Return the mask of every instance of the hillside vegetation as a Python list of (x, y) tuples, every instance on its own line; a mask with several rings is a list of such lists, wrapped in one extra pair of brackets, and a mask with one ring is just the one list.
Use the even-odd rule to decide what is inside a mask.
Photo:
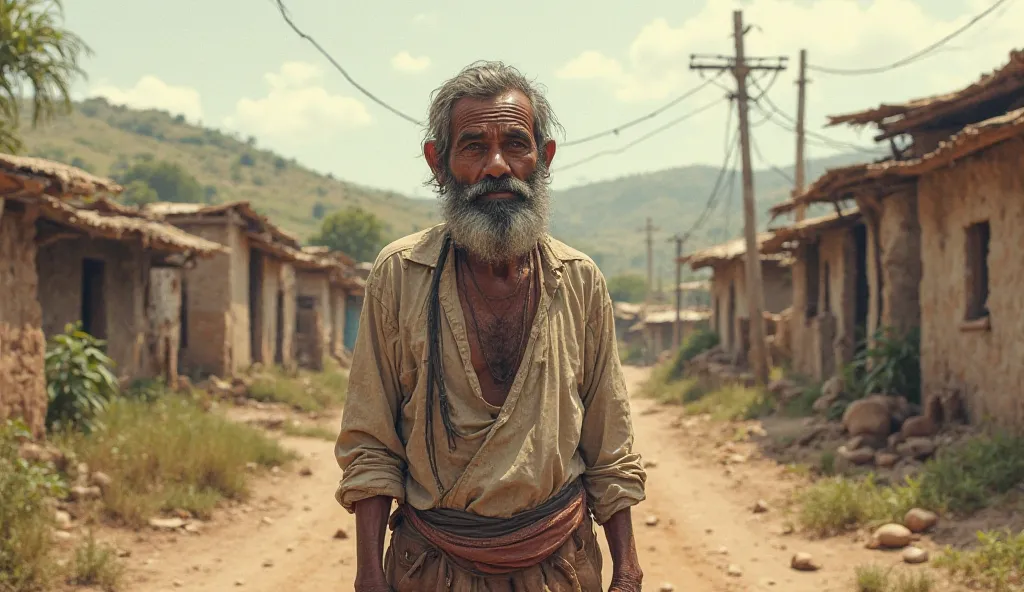
[[(361, 186), (312, 171), (298, 163), (258, 147), (255, 140), (200, 127), (161, 111), (129, 109), (95, 98), (77, 104), (74, 113), (36, 129), (25, 129), (25, 153), (72, 164), (98, 174), (129, 180), (147, 162), (175, 164), (194, 176), (201, 189), (188, 182), (189, 192), (212, 204), (245, 199), (286, 229), (308, 241), (319, 229), (324, 216), (349, 206), (360, 206), (386, 222), (385, 239), (390, 240), (426, 227), (438, 221), (434, 200), (412, 199), (393, 192)], [(700, 215), (718, 175), (716, 167), (686, 166), (574, 187), (554, 192), (552, 231), (555, 236), (592, 255), (608, 276), (645, 270), (645, 243), (640, 229), (649, 216), (660, 229), (654, 245), (656, 271), (668, 288), (673, 278), (673, 245), (667, 241), (674, 233), (686, 231)], [(714, 212), (685, 248), (689, 250), (740, 236), (742, 231), (741, 180), (737, 174)], [(776, 171), (755, 171), (760, 227), (767, 226), (766, 208), (788, 197), (791, 184)], [(865, 155), (844, 155), (808, 162), (808, 179), (812, 180), (827, 168), (865, 160)], [(767, 155), (778, 163), (788, 160), (785, 155)], [(782, 169), (791, 176), (793, 168)]]

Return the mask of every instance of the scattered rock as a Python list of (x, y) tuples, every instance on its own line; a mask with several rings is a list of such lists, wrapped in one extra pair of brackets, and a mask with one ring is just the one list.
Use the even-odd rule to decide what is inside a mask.
[(729, 551), (727, 547), (723, 546), (722, 546), (717, 550), (717, 554), (725, 556), (729, 554)]
[(825, 413), (832, 407), (842, 394), (843, 390), (842, 379), (836, 376), (831, 378), (822, 385), (822, 394), (813, 404), (812, 409), (818, 413)]
[(795, 527), (791, 524), (787, 523), (782, 526), (781, 530), (781, 534), (786, 535), (792, 535), (795, 531)]
[(184, 586), (184, 582), (181, 580), (174, 580), (173, 582), (173, 586), (177, 588), (180, 588)]
[(659, 588), (659, 592), (674, 592), (675, 588), (673, 584), (668, 582), (663, 582)]
[(116, 552), (117, 557), (120, 558), (126, 558), (130, 557), (132, 553), (131, 550), (125, 549), (118, 549)]
[(744, 574), (741, 569), (738, 565), (732, 564), (727, 567), (727, 574), (731, 577), (740, 577)]
[(245, 580), (243, 579), (239, 579), (235, 581), (235, 586), (237, 587), (241, 587), (245, 585)]
[(914, 416), (906, 420), (901, 427), (900, 433), (904, 439), (915, 438), (926, 438), (934, 436), (938, 432), (938, 428), (932, 420), (925, 416)]
[(890, 435), (887, 439), (887, 444), (889, 449), (895, 450), (899, 444), (903, 442), (903, 436), (901, 432), (897, 432)]
[(887, 524), (876, 530), (872, 537), (872, 543), (882, 548), (899, 549), (907, 547), (913, 540), (913, 533), (905, 526), (898, 524)]
[(70, 491), (70, 499), (73, 501), (86, 501), (101, 498), (102, 492), (99, 487), (93, 486), (85, 486), (79, 485), (71, 488)]
[(652, 459), (644, 459), (642, 462), (643, 467), (646, 468), (656, 468), (658, 464), (656, 460)]
[(250, 462), (246, 463), (246, 469), (249, 471), (254, 471), (258, 470), (258, 464), (254, 462)]
[(61, 530), (53, 531), (53, 537), (55, 541), (59, 542), (69, 542), (75, 537), (69, 532)]
[(646, 525), (651, 527), (656, 526), (659, 522), (659, 517), (652, 515), (646, 516), (645, 523)]
[(289, 553), (290, 553), (294, 552), (295, 548), (294, 545), (288, 545), (286, 548), (286, 552)]
[(769, 507), (767, 503), (763, 500), (758, 500), (755, 504), (753, 508), (753, 513), (758, 514), (765, 513), (769, 511)]
[(794, 555), (791, 560), (791, 568), (798, 571), (803, 571), (807, 572), (818, 571), (821, 567), (810, 554), (801, 552)]
[(183, 527), (187, 523), (183, 519), (175, 517), (176, 518), (153, 518), (149, 520), (149, 525), (153, 528), (160, 530), (175, 530)]
[(262, 566), (265, 568), (270, 568), (274, 566), (274, 564), (273, 560), (269, 559), (268, 559), (263, 562)]
[(183, 527), (185, 531), (191, 534), (200, 534), (200, 524), (196, 522), (190, 522)]
[(857, 465), (865, 465), (874, 461), (875, 457), (875, 450), (866, 447), (854, 450), (851, 450), (844, 446), (842, 446), (836, 451), (838, 456), (851, 463)]
[(872, 395), (854, 402), (849, 405), (844, 413), (842, 420), (843, 427), (853, 436), (868, 435), (886, 438), (891, 434), (891, 404), (888, 397), (881, 395)]
[(732, 464), (741, 464), (747, 461), (746, 457), (740, 454), (734, 454), (728, 458), (728, 462)]
[(19, 457), (28, 462), (42, 463), (49, 462), (51, 459), (49, 452), (41, 446), (32, 442), (23, 442), (19, 448)]
[(909, 511), (904, 518), (904, 525), (913, 533), (923, 533), (935, 526), (938, 521), (938, 517), (935, 513), (922, 509), (916, 508)]
[(112, 485), (113, 481), (112, 477), (105, 473), (97, 471), (91, 474), (91, 481), (93, 485), (98, 487), (102, 490), (107, 490)]
[(261, 521), (261, 523), (268, 526), (273, 524), (274, 523), (273, 519), (272, 519), (268, 517), (263, 517)]
[(915, 438), (909, 438), (897, 447), (897, 451), (904, 457), (911, 458), (918, 460), (923, 460), (931, 456), (936, 451), (936, 445), (934, 441), (928, 438), (913, 437)]
[(72, 519), (71, 515), (67, 512), (63, 511), (55, 511), (55, 522), (57, 527), (61, 530), (69, 530), (73, 527)]
[(786, 391), (794, 388), (797, 386), (792, 381), (785, 379), (779, 379), (771, 382), (768, 387), (769, 392), (775, 395), (781, 395)]
[(280, 467), (276, 466), (275, 466), (271, 468), (270, 472), (275, 475), (279, 473), (280, 471)]
[(348, 539), (348, 533), (342, 528), (338, 528), (333, 538), (335, 539), (342, 540)]
[(929, 555), (926, 550), (913, 546), (909, 546), (904, 549), (902, 553), (903, 562), (910, 564), (921, 564), (926, 563), (929, 559)]
[(313, 472), (311, 468), (307, 466), (308, 467), (303, 467), (299, 472), (300, 477), (301, 476), (306, 477), (312, 476)]
[(886, 452), (878, 452), (875, 456), (875, 464), (881, 468), (891, 468), (897, 464), (901, 457), (897, 454)]

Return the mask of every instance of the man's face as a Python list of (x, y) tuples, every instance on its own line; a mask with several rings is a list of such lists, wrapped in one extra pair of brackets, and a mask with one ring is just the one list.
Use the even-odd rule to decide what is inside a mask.
[(492, 262), (502, 262), (522, 256), (531, 250), (546, 231), (550, 197), (547, 185), (547, 167), (554, 154), (554, 142), (538, 148), (534, 137), (533, 110), (527, 97), (514, 90), (489, 99), (466, 98), (457, 102), (452, 111), (452, 143), (447, 160), (443, 164), (431, 143), (426, 146), (426, 156), (440, 182), (443, 214), (454, 240), (482, 259)]

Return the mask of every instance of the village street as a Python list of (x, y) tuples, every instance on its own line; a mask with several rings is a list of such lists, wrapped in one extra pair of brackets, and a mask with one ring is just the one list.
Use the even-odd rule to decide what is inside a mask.
[[(648, 476), (648, 500), (634, 512), (634, 523), (645, 574), (645, 590), (659, 590), (664, 583), (671, 583), (675, 590), (695, 592), (782, 590), (789, 592), (849, 590), (854, 566), (871, 562), (896, 565), (899, 556), (872, 554), (848, 538), (815, 543), (784, 532), (783, 513), (773, 509), (792, 488), (795, 481), (771, 461), (751, 459), (728, 468), (696, 450), (701, 444), (685, 432), (678, 407), (660, 407), (648, 399), (633, 399), (637, 447), (650, 464)], [(138, 534), (113, 533), (122, 549), (130, 549), (128, 592), (251, 590), (273, 592), (288, 590), (330, 591), (351, 589), (354, 572), (354, 520), (333, 501), (333, 492), (340, 473), (334, 460), (330, 441), (290, 437), (284, 441), (304, 457), (288, 470), (257, 482), (249, 505), (222, 511), (196, 534), (145, 532)], [(818, 573), (802, 573), (790, 569), (790, 558), (797, 551), (809, 552), (824, 565)], [(650, 374), (648, 369), (625, 367), (631, 392)], [(751, 511), (755, 503), (763, 498), (772, 509), (762, 514)], [(345, 540), (334, 538), (339, 528), (349, 535)], [(336, 426), (337, 416), (323, 419), (326, 425)], [(313, 471), (308, 477), (298, 475), (304, 466)], [(645, 524), (651, 516), (659, 520), (653, 527)], [(611, 566), (605, 558), (606, 583)], [(730, 565), (739, 570), (738, 575), (729, 575)]]

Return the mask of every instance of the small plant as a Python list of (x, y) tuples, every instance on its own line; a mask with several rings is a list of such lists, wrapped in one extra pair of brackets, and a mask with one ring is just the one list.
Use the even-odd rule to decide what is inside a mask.
[(326, 365), (323, 372), (293, 375), (280, 368), (273, 368), (257, 376), (249, 390), (250, 398), (263, 402), (284, 403), (300, 411), (319, 411), (329, 407), (339, 406), (344, 402), (347, 391), (347, 375), (337, 366)]
[(34, 464), (20, 458), (18, 451), (20, 441), (29, 439), (30, 435), (24, 423), (8, 421), (0, 427), (0, 591), (41, 592), (48, 589), (55, 569), (50, 534), (54, 519), (52, 510), (47, 503), (47, 497), (61, 497), (66, 491), (66, 485), (51, 466)]
[(955, 580), (970, 586), (994, 592), (1004, 592), (1019, 591), (1024, 580), (1024, 533), (996, 532), (978, 532), (978, 548), (968, 551), (948, 550), (935, 561), (936, 566), (947, 570)]
[(67, 325), (64, 333), (53, 336), (50, 340), (45, 357), (45, 371), (49, 401), (46, 421), (50, 430), (59, 430), (65, 427), (76, 427), (88, 432), (100, 427), (96, 418), (119, 393), (118, 381), (111, 370), (115, 363), (102, 351), (106, 343), (81, 330), (81, 323)]
[(996, 497), (1011, 490), (1024, 479), (1024, 437), (997, 433), (993, 435), (969, 440), (942, 451), (938, 456), (923, 467), (920, 476), (922, 503), (937, 510), (970, 513), (992, 504)]
[(887, 569), (876, 565), (868, 565), (855, 567), (856, 588), (857, 592), (889, 592), (890, 586), (891, 569)]
[(69, 579), (69, 583), (80, 586), (97, 586), (106, 592), (113, 592), (117, 590), (124, 573), (124, 566), (118, 562), (115, 551), (107, 545), (98, 544), (90, 530), (88, 537), (76, 551)]
[(672, 379), (678, 379), (684, 376), (687, 363), (700, 354), (713, 348), (719, 344), (719, 336), (714, 332), (704, 329), (697, 329), (688, 336), (673, 359), (669, 376)]
[(871, 340), (863, 344), (862, 348), (844, 369), (843, 376), (848, 396), (859, 398), (872, 394), (901, 395), (913, 403), (921, 403), (920, 346), (920, 332), (916, 328), (901, 334), (891, 327), (881, 327), (876, 331)]
[(834, 536), (863, 525), (871, 525), (888, 521), (902, 519), (906, 512), (918, 505), (920, 485), (909, 478), (904, 486), (879, 486), (871, 474), (865, 479), (860, 481), (838, 477), (821, 480), (802, 493), (799, 499), (800, 505), (798, 518), (802, 526), (818, 536)]
[(925, 572), (905, 572), (898, 575), (892, 585), (892, 592), (930, 592), (935, 585), (935, 581), (929, 573)]
[(708, 413), (716, 420), (725, 421), (733, 421), (759, 418), (772, 410), (772, 402), (763, 389), (747, 387), (740, 385), (730, 385), (704, 394), (701, 390), (702, 396), (692, 402), (685, 405), (686, 412), (693, 415)]

